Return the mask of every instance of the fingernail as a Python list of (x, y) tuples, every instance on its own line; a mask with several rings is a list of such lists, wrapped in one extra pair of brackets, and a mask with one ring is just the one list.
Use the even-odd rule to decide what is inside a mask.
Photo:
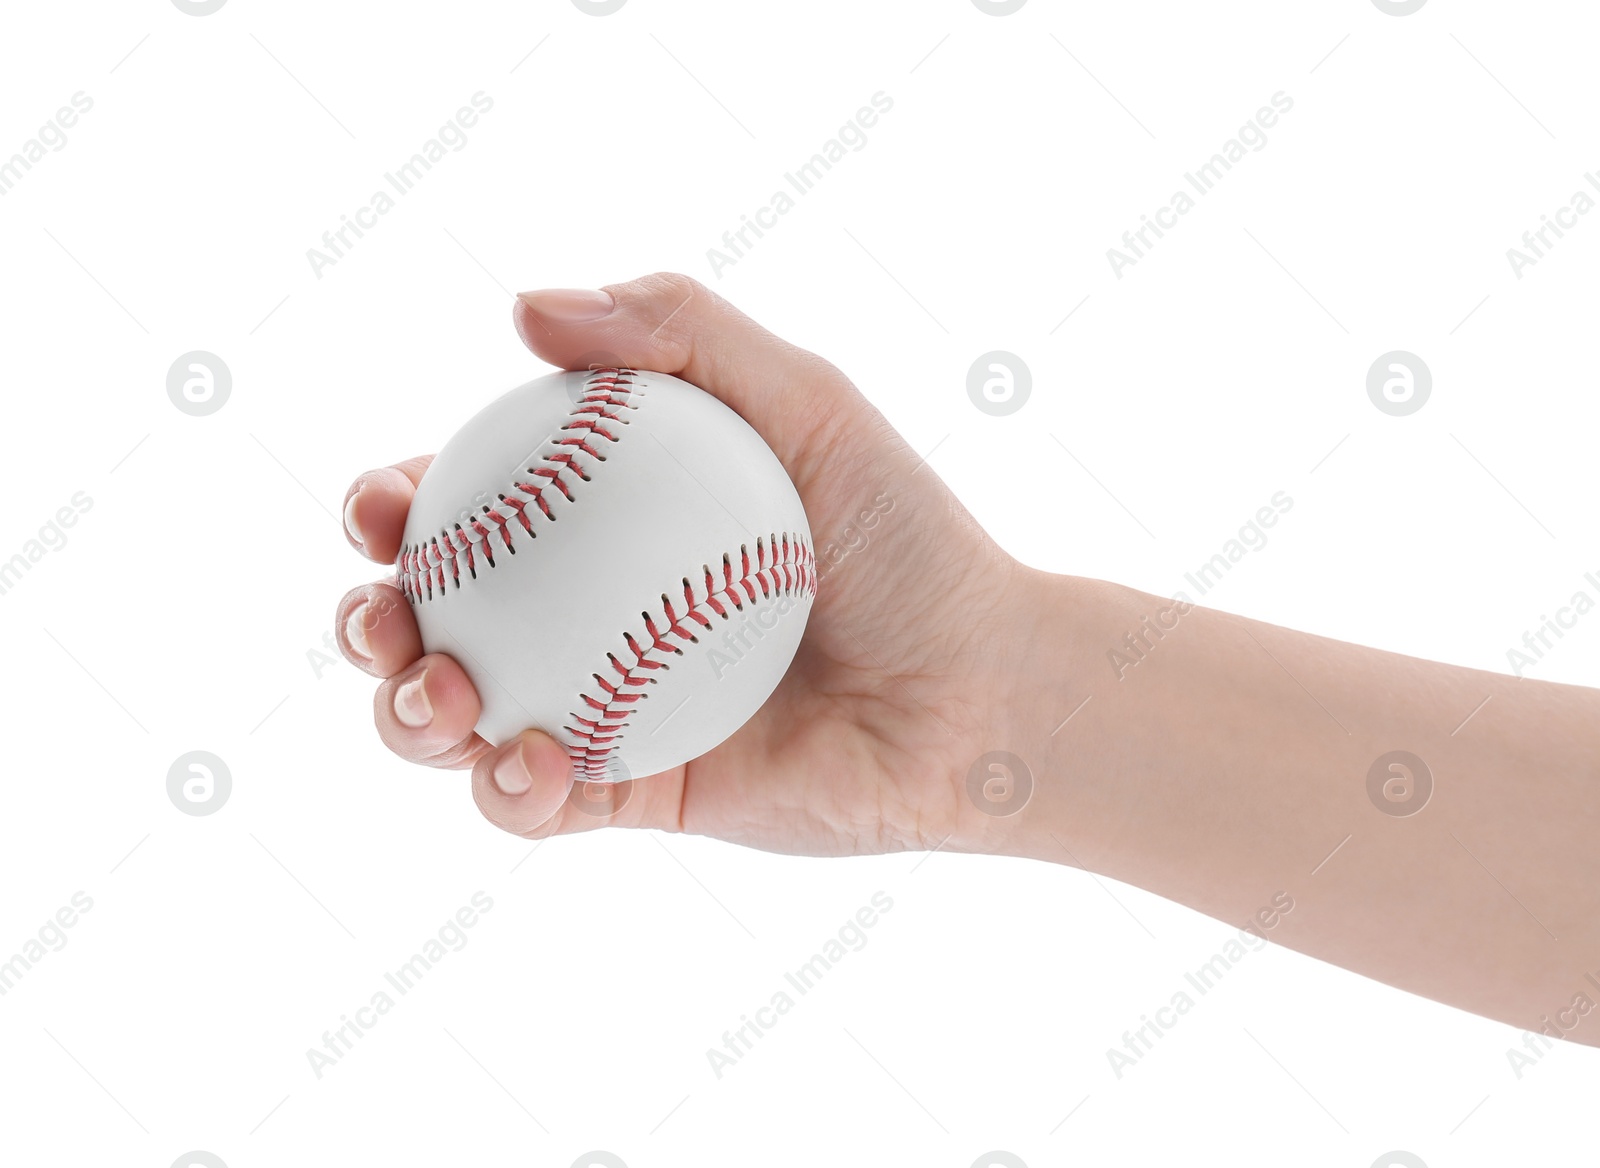
[(433, 709), (425, 691), (426, 669), (414, 678), (398, 687), (395, 693), (393, 708), (396, 718), (407, 728), (419, 728), (427, 726), (432, 721)]
[(352, 652), (367, 662), (373, 661), (372, 654), (367, 635), (366, 621), (369, 613), (369, 605), (363, 601), (348, 613), (345, 627), (346, 641)]
[(351, 495), (344, 508), (343, 520), (349, 537), (360, 547), (365, 548), (365, 541), (356, 519), (356, 505), (361, 490), (357, 488)]
[(615, 306), (610, 293), (598, 290), (566, 289), (551, 289), (517, 293), (517, 298), (542, 318), (558, 323), (583, 323), (600, 319), (610, 314)]
[(507, 796), (516, 796), (526, 791), (532, 786), (532, 778), (525, 759), (523, 745), (519, 742), (515, 748), (504, 755), (494, 764), (493, 777), (496, 786)]

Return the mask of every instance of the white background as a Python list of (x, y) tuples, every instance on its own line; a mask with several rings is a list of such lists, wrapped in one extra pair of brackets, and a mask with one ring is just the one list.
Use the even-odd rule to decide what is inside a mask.
[[(969, 1164), (994, 1148), (1027, 1162), (1367, 1165), (1398, 1148), (1437, 1166), (1562, 1161), (1593, 1135), (1595, 1051), (1563, 1045), (1517, 1077), (1505, 1057), (1519, 1033), (1272, 947), (1253, 954), (1121, 1080), (1105, 1054), (1227, 940), (1232, 927), (1065, 867), (941, 854), (826, 861), (770, 856), (700, 839), (614, 831), (529, 845), (482, 822), (461, 776), (408, 768), (381, 750), (370, 724), (370, 679), (319, 657), (341, 591), (378, 573), (348, 550), (333, 516), (356, 473), (436, 446), (489, 398), (541, 371), (509, 328), (511, 293), (682, 269), (847, 371), (1006, 547), (1031, 564), (1170, 594), (1280, 489), (1295, 507), (1204, 603), (1363, 643), (1492, 670), (1600, 564), (1593, 523), (1595, 214), (1517, 280), (1504, 254), (1597, 170), (1590, 6), (1447, 2), (1396, 18), (1370, 2), (1102, 5), (1031, 3), (1001, 18), (964, 1), (786, 6), (638, 1), (598, 18), (563, 0), (445, 6), (238, 0), (198, 18), (163, 0), (9, 6), (0, 38), (0, 159), (81, 89), (94, 107), (0, 202), (6, 404), (0, 561), (82, 490), (93, 507), (1, 600), (8, 762), (0, 845), (0, 960), (82, 890), (94, 906), (0, 1002), (0, 1161), (161, 1166), (201, 1148), (229, 1164), (555, 1164), (604, 1148), (634, 1168), (672, 1164)], [(494, 909), (345, 1059), (316, 1078), (305, 1053), (480, 889)], [(1281, 89), (1295, 108), (1147, 257), (1117, 279), (1104, 254)], [(705, 1054), (881, 889), (894, 909), (744, 1060), (717, 1079)], [(747, 255), (717, 277), (706, 251), (880, 90), (894, 110)], [(478, 90), (495, 102), (471, 134), (338, 263), (316, 277), (305, 255)], [(1018, 414), (986, 417), (966, 397), (967, 366), (995, 348), (1027, 361), (1035, 390)], [(1395, 348), (1426, 360), (1435, 390), (1420, 413), (1391, 418), (1366, 397), (1367, 366)], [(216, 815), (180, 815), (165, 794), (167, 767), (191, 749), (225, 759), (234, 791)], [(192, 418), (167, 400), (168, 366), (197, 348), (224, 358), (234, 389), (220, 412)], [(1576, 627), (1529, 675), (1588, 684), (1600, 677), (1600, 614)]]

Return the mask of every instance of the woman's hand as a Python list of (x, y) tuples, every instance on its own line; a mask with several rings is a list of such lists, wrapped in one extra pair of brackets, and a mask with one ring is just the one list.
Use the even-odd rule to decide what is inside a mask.
[[(458, 663), (441, 655), (424, 656), (410, 606), (389, 582), (349, 592), (337, 610), (341, 645), (352, 662), (383, 680), (376, 697), (375, 718), (381, 739), (404, 759), (442, 768), (472, 768), (474, 798), (489, 820), (529, 839), (607, 825), (686, 831), (780, 852), (831, 856), (924, 848), (986, 849), (1001, 826), (967, 797), (967, 772), (986, 751), (1015, 748), (1019, 681), (1032, 654), (1027, 616), (1038, 609), (1042, 578), (1004, 554), (972, 520), (946, 487), (837, 368), (767, 332), (717, 295), (684, 276), (655, 275), (600, 291), (525, 293), (514, 308), (515, 326), (533, 353), (558, 368), (613, 364), (675, 374), (722, 399), (761, 434), (786, 467), (805, 505), (818, 555), (819, 591), (801, 646), (787, 676), (756, 716), (726, 743), (684, 766), (610, 789), (586, 783), (572, 799), (573, 773), (558, 742), (534, 729), (496, 749), (474, 733), (480, 701)], [(346, 527), (353, 544), (378, 563), (393, 563), (414, 489), (431, 459), (423, 456), (360, 477), (346, 496)]]
[[(401, 756), (442, 767), (472, 767), (474, 796), (491, 821), (530, 838), (613, 823), (702, 833), (782, 852), (837, 854), (924, 848), (1010, 853), (1075, 865), (1151, 890), (1277, 942), (1418, 993), (1546, 1034), (1600, 1046), (1591, 993), (1600, 984), (1599, 691), (1471, 670), (1322, 638), (1104, 583), (1034, 573), (1004, 555), (839, 370), (767, 333), (710, 292), (681, 277), (655, 276), (598, 293), (535, 293), (516, 309), (517, 327), (536, 354), (561, 367), (617, 363), (678, 374), (725, 400), (767, 438), (801, 491), (818, 551), (819, 591), (800, 650), (780, 689), (735, 737), (681, 769), (636, 781), (626, 802), (608, 819), (567, 798), (573, 781), (562, 748), (536, 731), (496, 751), (473, 734), (479, 699), (454, 661), (424, 656), (409, 607), (387, 583), (356, 590), (339, 608), (347, 654), (384, 681), (375, 708), (381, 736)], [(393, 560), (422, 459), (360, 479), (346, 504), (352, 539), (380, 563)], [(1034, 776), (997, 807), (969, 788), (969, 774), (1004, 781), (985, 756), (997, 750), (1021, 757)]]

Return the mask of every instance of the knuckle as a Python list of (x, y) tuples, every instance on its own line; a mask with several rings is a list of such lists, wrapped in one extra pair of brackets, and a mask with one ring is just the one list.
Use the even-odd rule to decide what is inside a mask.
[(537, 841), (566, 833), (567, 824), (566, 805), (562, 802), (545, 818), (536, 824), (527, 824), (508, 829), (525, 839)]
[(661, 291), (702, 294), (708, 290), (695, 278), (681, 272), (671, 271), (658, 271), (643, 278), (644, 282)]
[(712, 295), (709, 290), (696, 279), (682, 273), (661, 271), (642, 277), (624, 288), (635, 289), (642, 298), (669, 311), (692, 299), (697, 300), (709, 299)]
[(435, 769), (458, 770), (471, 768), (475, 765), (482, 752), (482, 746), (472, 735), (453, 744), (427, 760), (427, 765)]

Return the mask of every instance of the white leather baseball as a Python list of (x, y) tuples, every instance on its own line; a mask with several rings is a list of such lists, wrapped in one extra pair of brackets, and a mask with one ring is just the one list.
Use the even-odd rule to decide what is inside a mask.
[(498, 745), (526, 728), (543, 729), (566, 746), (579, 779), (615, 781), (658, 773), (693, 759), (725, 741), (757, 711), (781, 680), (799, 645), (816, 587), (810, 530), (799, 497), (776, 456), (746, 422), (716, 398), (670, 375), (626, 369), (597, 369), (542, 376), (497, 399), (468, 422), (443, 448), (418, 485), (397, 563), (397, 583), (413, 606), (425, 651), (449, 654), (465, 669), (483, 701), (478, 733)]

